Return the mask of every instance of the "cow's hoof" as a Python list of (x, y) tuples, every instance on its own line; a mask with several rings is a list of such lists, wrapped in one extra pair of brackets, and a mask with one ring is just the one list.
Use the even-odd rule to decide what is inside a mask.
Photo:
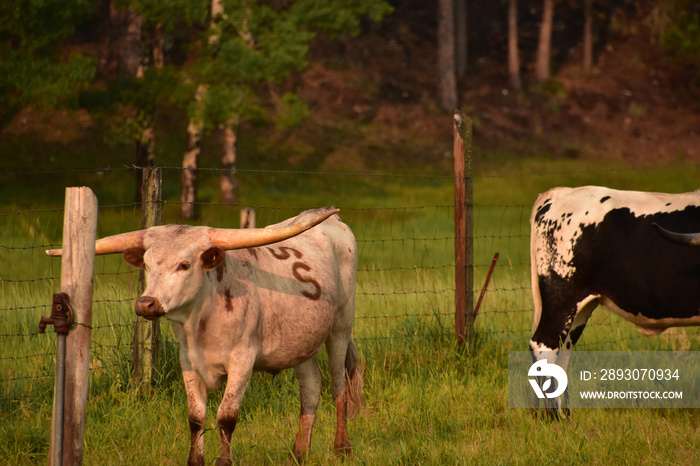
[(334, 447), (334, 451), (336, 455), (341, 456), (350, 456), (351, 454), (351, 447), (349, 443), (348, 444), (336, 445)]
[(216, 460), (215, 465), (218, 466), (231, 466), (234, 464), (233, 463), (231, 458), (217, 457)]
[(308, 456), (308, 450), (300, 450), (294, 449), (293, 451), (293, 455), (296, 463), (299, 464), (303, 464)]

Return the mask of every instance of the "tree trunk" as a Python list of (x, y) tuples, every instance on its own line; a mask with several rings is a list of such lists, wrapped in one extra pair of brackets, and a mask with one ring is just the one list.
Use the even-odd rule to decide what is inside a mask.
[(206, 86), (200, 85), (197, 90), (195, 96), (195, 110), (189, 121), (187, 129), (188, 138), (187, 149), (183, 158), (183, 162), (181, 180), (181, 217), (189, 221), (198, 217), (198, 210), (196, 205), (197, 189), (197, 175), (198, 161), (201, 150), (201, 135), (203, 128), (203, 110), (204, 101), (207, 91)]
[(546, 82), (550, 77), (551, 43), (551, 39), (553, 24), (553, 20), (554, 0), (544, 0), (543, 5), (544, 6), (538, 44), (535, 71), (535, 77), (538, 82)]
[(584, 9), (584, 26), (583, 49), (583, 70), (585, 75), (590, 74), (593, 64), (593, 48), (592, 25), (592, 0), (585, 0)]
[(231, 121), (226, 124), (224, 129), (223, 140), (223, 150), (221, 162), (222, 169), (220, 179), (221, 197), (222, 203), (229, 204), (237, 204), (239, 200), (238, 195), (238, 183), (236, 171), (236, 156), (237, 128), (237, 122)]
[(454, 10), (454, 5), (453, 0), (439, 0), (438, 46), (438, 73), (440, 97), (440, 103), (442, 108), (447, 111), (453, 111), (458, 105), (455, 68), (455, 49), (454, 18), (453, 14)]
[(467, 0), (455, 0), (455, 43), (456, 65), (456, 70), (457, 78), (460, 79), (466, 77), (468, 52), (467, 25)]
[(157, 69), (162, 69), (164, 65), (163, 40), (162, 24), (157, 24), (154, 29), (153, 33), (153, 37), (151, 51), (152, 49), (153, 66)]
[[(201, 150), (201, 135), (204, 125), (205, 101), (208, 90), (205, 85), (199, 85), (195, 94), (195, 108), (187, 127), (188, 140), (187, 149), (183, 157), (183, 168), (181, 178), (181, 218), (190, 220), (198, 217), (198, 210), (196, 205), (197, 191), (197, 175), (198, 161)], [(224, 15), (223, 0), (211, 0), (211, 20), (208, 40), (210, 45), (216, 43), (221, 35), (221, 26), (220, 21)]]
[(135, 76), (141, 63), (141, 35), (142, 17), (129, 8), (122, 10), (118, 10), (115, 5), (115, 0), (110, 0), (110, 9), (111, 37), (107, 60), (107, 69), (118, 74), (125, 74), (131, 76)]
[(520, 67), (520, 62), (518, 44), (518, 35), (517, 0), (509, 0), (508, 23), (508, 62), (509, 78), (511, 87), (516, 90), (521, 90)]
[[(140, 134), (136, 139), (135, 143), (136, 153), (136, 167), (143, 168), (151, 168), (155, 166), (155, 157), (154, 148), (155, 144), (154, 123), (154, 117), (152, 113), (146, 117), (146, 121)], [(136, 170), (136, 199), (140, 202), (142, 198), (142, 186), (143, 170)]]
[[(155, 105), (151, 108), (138, 110), (143, 113), (143, 119), (140, 118), (136, 121), (141, 121), (142, 125), (140, 133), (136, 139), (136, 166), (143, 168), (150, 168), (155, 166)], [(163, 68), (164, 63), (162, 41), (162, 28), (160, 24), (154, 28), (149, 49), (150, 49), (153, 66), (159, 70)], [(137, 202), (141, 202), (142, 198), (142, 175), (141, 171), (137, 170), (136, 175), (136, 198)], [(139, 68), (137, 72), (137, 77), (142, 78), (144, 74), (147, 63), (143, 63)]]

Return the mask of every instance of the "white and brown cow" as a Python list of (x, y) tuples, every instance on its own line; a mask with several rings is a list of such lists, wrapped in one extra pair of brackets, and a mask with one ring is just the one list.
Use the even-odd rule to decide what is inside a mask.
[[(101, 239), (96, 244), (96, 254), (123, 253), (129, 263), (146, 271), (147, 289), (136, 301), (136, 313), (148, 319), (169, 318), (180, 345), (180, 358), (188, 401), (191, 442), (188, 464), (203, 465), (205, 420), (207, 393), (227, 385), (217, 415), (221, 450), (216, 464), (231, 464), (230, 442), (237, 422), (242, 399), (254, 369), (275, 373), (286, 368), (294, 368), (300, 386), (301, 408), (299, 427), (293, 452), (301, 460), (308, 452), (321, 389), (322, 378), (315, 355), (325, 343), (329, 358), (332, 391), (337, 411), (337, 427), (334, 447), (337, 453), (350, 453), (347, 425), (348, 411), (361, 396), (361, 374), (352, 334), (355, 297), (357, 260), (356, 240), (350, 230), (335, 214), (337, 209), (325, 208), (301, 213), (296, 217), (266, 228), (247, 230), (172, 225), (160, 226)], [(58, 251), (47, 251), (51, 255), (60, 255)]]
[(633, 323), (645, 334), (659, 333), (670, 327), (700, 325), (700, 249), (685, 248), (662, 237), (653, 227), (654, 223), (678, 232), (695, 231), (700, 223), (700, 192), (673, 194), (621, 191), (600, 187), (588, 186), (576, 188), (554, 188), (540, 195), (534, 205), (530, 219), (531, 233), (531, 277), (535, 312), (530, 346), (534, 360), (547, 359), (565, 367), (568, 361), (556, 361), (559, 350), (572, 350), (594, 309), (601, 304)]

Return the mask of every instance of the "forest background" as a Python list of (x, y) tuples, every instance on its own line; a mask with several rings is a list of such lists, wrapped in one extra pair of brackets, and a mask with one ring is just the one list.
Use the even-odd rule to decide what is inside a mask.
[[(457, 106), (474, 120), (476, 162), (540, 155), (645, 164), (700, 160), (700, 2), (691, 0), (549, 0), (476, 2), (465, 0), (418, 1), (414, 0), (234, 1), (180, 0), (166, 3), (153, 0), (4, 1), (0, 2), (0, 148), (7, 171), (64, 169), (95, 168), (96, 158), (79, 154), (102, 152), (110, 165), (213, 167), (227, 169), (221, 172), (221, 202), (236, 203), (238, 196), (235, 168), (368, 172), (392, 169), (442, 172), (451, 166), (451, 112)], [(182, 218), (195, 218), (196, 170), (183, 170), (181, 184)], [(35, 147), (34, 155), (13, 157), (22, 147)]]

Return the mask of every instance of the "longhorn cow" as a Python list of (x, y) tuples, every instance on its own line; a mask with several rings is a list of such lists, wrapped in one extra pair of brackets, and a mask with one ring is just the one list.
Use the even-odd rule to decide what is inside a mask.
[(651, 226), (655, 223), (680, 232), (694, 231), (700, 223), (700, 192), (669, 194), (613, 190), (601, 187), (588, 186), (577, 188), (553, 188), (539, 196), (533, 207), (530, 220), (531, 234), (531, 274), (534, 305), (534, 321), (529, 345), (535, 361), (545, 358), (566, 368), (568, 361), (556, 360), (559, 350), (571, 350), (579, 339), (593, 310), (601, 304), (633, 323), (645, 334), (657, 334), (670, 327), (700, 325), (700, 249), (684, 248), (665, 239)]
[[(245, 230), (169, 225), (107, 237), (96, 242), (96, 254), (123, 253), (128, 263), (145, 270), (147, 287), (135, 304), (136, 314), (152, 320), (161, 317), (169, 319), (180, 345), (180, 360), (187, 395), (191, 441), (188, 464), (203, 465), (207, 391), (214, 391), (227, 384), (217, 415), (221, 450), (216, 464), (232, 464), (230, 442), (237, 422), (242, 399), (254, 369), (273, 373), (293, 367), (299, 383), (301, 410), (298, 431), (293, 451), (298, 460), (304, 459), (309, 450), (313, 425), (319, 401), (322, 378), (315, 356), (324, 342), (329, 356), (332, 392), (337, 414), (337, 426), (334, 448), (337, 453), (350, 453), (350, 444), (347, 429), (347, 416), (361, 397), (361, 374), (352, 334), (355, 297), (357, 260), (356, 240), (350, 230), (335, 214), (338, 209), (325, 208), (304, 212), (296, 217), (266, 228)], [(61, 250), (46, 251), (51, 256), (61, 255)]]

